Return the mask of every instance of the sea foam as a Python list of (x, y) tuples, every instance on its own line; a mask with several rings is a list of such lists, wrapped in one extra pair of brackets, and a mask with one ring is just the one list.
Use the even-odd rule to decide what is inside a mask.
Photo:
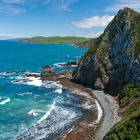
[(54, 111), (56, 102), (55, 99), (49, 110), (38, 122), (39, 123), (46, 119), (47, 119), (47, 118), (51, 113), (53, 109)]
[(24, 93), (19, 93), (18, 95), (22, 96), (27, 95), (32, 95), (32, 92), (26, 92)]
[(29, 114), (27, 115), (38, 116), (39, 114), (40, 113), (46, 113), (46, 111), (39, 109), (33, 109), (27, 113)]
[(95, 124), (98, 124), (100, 121), (103, 115), (103, 111), (101, 106), (100, 105), (96, 99), (95, 101), (97, 108), (97, 121), (96, 119)]
[(36, 110), (32, 109), (32, 110), (28, 112), (28, 115), (36, 116), (39, 115)]
[(45, 86), (47, 88), (63, 88), (63, 87), (59, 82), (58, 80), (57, 82), (51, 81), (45, 81), (47, 82), (43, 82), (43, 86)]
[(60, 89), (56, 89), (55, 92), (56, 93), (62, 94), (60, 93), (62, 93), (62, 89), (58, 88)]
[(6, 99), (1, 102), (0, 101), (0, 105), (3, 105), (9, 102), (10, 102), (10, 98), (8, 98)]
[(39, 86), (43, 85), (42, 84), (42, 80), (39, 78), (31, 77), (26, 78), (30, 80), (26, 82), (28, 85)]
[(23, 84), (27, 85), (38, 86), (38, 87), (42, 86), (42, 81), (39, 76), (38, 78), (35, 77), (27, 77), (23, 76), (19, 76), (15, 78), (17, 80), (13, 80), (12, 83), (15, 84)]
[(63, 65), (67, 62), (62, 62), (64, 63), (55, 63), (54, 66), (57, 67), (65, 67), (61, 65)]

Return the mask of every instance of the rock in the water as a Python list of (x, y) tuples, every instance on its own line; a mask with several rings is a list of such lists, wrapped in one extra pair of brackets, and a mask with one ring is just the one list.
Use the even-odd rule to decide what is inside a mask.
[(72, 71), (70, 70), (64, 70), (60, 71), (57, 73), (54, 72), (51, 67), (47, 66), (46, 66), (42, 68), (41, 77), (42, 80), (54, 80), (52, 81), (59, 80), (61, 78), (69, 78), (69, 80), (72, 76)]
[(28, 73), (21, 76), (28, 77), (32, 77), (39, 78), (40, 76), (41, 75), (37, 74)]
[(54, 73), (51, 67), (46, 65), (46, 67), (45, 65), (42, 69), (41, 76), (42, 80), (56, 80), (56, 73)]
[(6, 74), (19, 73), (23, 73), (27, 71), (25, 70), (14, 70), (5, 72)]
[(76, 66), (77, 64), (77, 62), (73, 61), (75, 62), (69, 62), (62, 64), (58, 64), (61, 66), (74, 66), (72, 65)]

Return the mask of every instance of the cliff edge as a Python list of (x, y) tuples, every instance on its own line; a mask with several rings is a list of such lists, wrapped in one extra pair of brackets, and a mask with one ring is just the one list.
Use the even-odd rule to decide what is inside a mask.
[(86, 54), (82, 57), (76, 69), (73, 74), (73, 81), (84, 85), (89, 85), (95, 89), (103, 90), (103, 89), (107, 92), (113, 95), (116, 95), (122, 88), (125, 84), (133, 84), (137, 86), (138, 87), (140, 87), (140, 14), (131, 9), (127, 8), (123, 8), (125, 9), (119, 11), (118, 13), (107, 27), (102, 35), (95, 39), (90, 41), (89, 43), (90, 47)]

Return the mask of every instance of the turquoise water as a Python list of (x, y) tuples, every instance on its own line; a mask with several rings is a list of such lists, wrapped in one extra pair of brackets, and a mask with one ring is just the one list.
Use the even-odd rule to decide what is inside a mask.
[[(64, 88), (58, 83), (60, 82), (47, 81), (43, 83), (39, 78), (29, 77), (31, 78), (22, 76), (23, 74), (28, 73), (40, 73), (42, 67), (46, 65), (51, 65), (55, 72), (63, 69), (72, 69), (69, 67), (61, 67), (55, 64), (69, 61), (73, 61), (83, 55), (86, 49), (82, 49), (71, 45), (49, 45), (29, 44), (21, 43), (14, 41), (0, 41), (0, 140), (11, 140), (16, 139), (17, 136), (25, 131), (29, 128), (37, 123), (44, 123), (42, 128), (39, 129), (42, 131), (42, 137), (45, 136), (50, 140), (56, 138), (59, 134), (63, 133), (71, 128), (75, 121), (81, 118), (84, 112), (83, 108), (80, 107), (80, 103), (79, 99), (74, 96), (69, 89)], [(32, 137), (32, 139), (41, 139), (41, 137)], [(19, 72), (19, 70), (24, 70), (27, 72)]]

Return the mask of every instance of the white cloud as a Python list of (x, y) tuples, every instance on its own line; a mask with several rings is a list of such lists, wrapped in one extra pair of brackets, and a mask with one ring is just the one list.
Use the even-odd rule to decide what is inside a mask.
[(40, 6), (44, 6), (44, 7), (52, 9), (58, 11), (70, 11), (70, 7), (74, 4), (80, 1), (81, 0), (0, 0), (0, 11), (5, 11), (11, 13), (21, 13), (27, 10), (29, 9), (27, 8), (35, 8)]
[(59, 36), (73, 36), (82, 37), (91, 38), (95, 38), (99, 36), (104, 32), (102, 31), (94, 32), (96, 31), (92, 32), (86, 33), (81, 33), (77, 34), (79, 33), (67, 34), (63, 34)]
[(95, 16), (87, 18), (81, 21), (76, 22), (72, 22), (72, 23), (75, 27), (82, 28), (88, 28), (99, 27), (103, 27), (107, 25), (114, 17), (115, 16), (110, 16), (106, 15), (108, 16)]
[(70, 10), (70, 6), (71, 6), (76, 3), (80, 1), (81, 0), (45, 0), (44, 3), (44, 4), (48, 5), (47, 4), (51, 5), (54, 9), (61, 11), (69, 11)]
[(110, 6), (105, 9), (106, 12), (117, 12), (119, 10), (125, 8), (123, 7), (128, 7), (133, 9), (137, 11), (140, 11), (140, 0), (117, 0), (119, 1), (115, 4), (110, 5)]
[(24, 3), (24, 0), (1, 0), (0, 3), (0, 13), (1, 11), (5, 12), (17, 14), (17, 13), (21, 13), (25, 11), (25, 8), (23, 7)]
[(23, 0), (3, 0), (4, 3), (15, 4), (23, 3), (25, 1)]

